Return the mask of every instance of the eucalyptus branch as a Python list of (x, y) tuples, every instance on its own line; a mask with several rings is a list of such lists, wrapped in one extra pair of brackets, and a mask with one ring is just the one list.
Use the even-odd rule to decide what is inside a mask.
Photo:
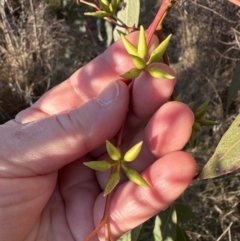
[(77, 0), (77, 2), (78, 4), (83, 3), (92, 7), (98, 10), (99, 12), (101, 10), (96, 4), (88, 2), (89, 1), (81, 0)]
[[(109, 220), (111, 200), (114, 190), (120, 180), (120, 170), (121, 168), (130, 181), (142, 186), (150, 187), (146, 180), (135, 170), (128, 167), (125, 163), (133, 161), (138, 155), (142, 146), (142, 142), (138, 143), (126, 152), (124, 156), (122, 156), (120, 149), (122, 142), (122, 137), (124, 126), (123, 124), (117, 135), (117, 143), (116, 147), (106, 140), (106, 148), (109, 155), (113, 162), (105, 161), (96, 161), (85, 163), (83, 164), (95, 170), (101, 171), (105, 171), (111, 168), (111, 172), (104, 190), (104, 196), (107, 196), (103, 217), (101, 221), (91, 234), (84, 241), (89, 241), (99, 232), (101, 228), (105, 227), (105, 237), (107, 241), (112, 241)], [(167, 37), (164, 41), (160, 41), (160, 45), (152, 52), (148, 60), (145, 59), (148, 52), (148, 45), (153, 35), (157, 29), (161, 29), (162, 22), (173, 4), (173, 1), (163, 0), (162, 4), (153, 22), (149, 28), (148, 34), (146, 39), (144, 28), (141, 25), (140, 30), (138, 46), (136, 47), (123, 36), (121, 36), (125, 47), (136, 67), (121, 75), (123, 81), (127, 83), (129, 87), (130, 97), (131, 98), (132, 87), (135, 79), (142, 71), (146, 71), (155, 78), (173, 79), (174, 77), (160, 68), (151, 66), (152, 63), (160, 61), (163, 57), (167, 63), (167, 57), (165, 53), (171, 37), (171, 35)], [(110, 3), (105, 0), (101, 0), (100, 4), (101, 8), (95, 8), (99, 11), (95, 13), (87, 13), (90, 15), (97, 17), (101, 17), (110, 22), (116, 25), (131, 31), (138, 29), (134, 27), (128, 27), (122, 20), (117, 17), (111, 4), (119, 5), (119, 1), (117, 0)], [(86, 1), (80, 0), (81, 3)]]
[(159, 9), (152, 23), (148, 29), (147, 42), (147, 44), (149, 44), (156, 30), (160, 30), (162, 28), (162, 24), (167, 14), (172, 7), (176, 2), (178, 0), (163, 0)]

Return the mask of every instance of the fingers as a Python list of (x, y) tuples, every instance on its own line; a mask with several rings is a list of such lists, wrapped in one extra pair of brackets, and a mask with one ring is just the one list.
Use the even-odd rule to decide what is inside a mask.
[[(118, 41), (109, 47), (105, 52), (77, 71), (67, 80), (49, 91), (29, 109), (25, 110), (17, 115), (16, 120), (21, 123), (25, 123), (34, 120), (67, 111), (71, 109), (76, 108), (98, 95), (106, 86), (110, 82), (119, 79), (119, 76), (135, 66), (127, 53), (121, 41)], [(128, 35), (128, 39), (136, 45), (138, 41), (138, 31)], [(150, 44), (150, 49), (157, 45), (157, 39), (154, 37)]]
[[(173, 91), (175, 84), (175, 79), (171, 80), (167, 79), (157, 79), (150, 76), (148, 72), (143, 72), (139, 78), (135, 80), (133, 85), (131, 95), (130, 110), (128, 114), (124, 129), (123, 140), (127, 140), (141, 128), (149, 119), (160, 107), (162, 105), (169, 99)], [(162, 69), (175, 76), (174, 71), (168, 66), (159, 62), (158, 64), (151, 65)]]
[[(131, 162), (127, 165), (141, 172), (151, 165), (155, 160), (171, 152), (175, 151), (180, 150), (185, 146), (189, 139), (191, 135), (192, 127), (194, 121), (194, 117), (192, 112), (188, 106), (180, 102), (173, 102), (173, 101), (165, 104), (156, 112), (150, 120), (146, 127), (133, 138), (124, 144), (121, 148), (123, 154), (135, 144), (141, 141), (143, 141), (142, 149), (137, 159)], [(97, 177), (101, 187), (104, 188), (108, 178), (109, 173), (105, 173), (97, 172)], [(107, 159), (108, 155), (105, 154), (101, 159)], [(123, 182), (127, 178), (123, 177)]]
[[(127, 231), (139, 225), (170, 205), (173, 201), (177, 199), (190, 183), (195, 174), (196, 166), (194, 159), (188, 154), (183, 152), (178, 151), (166, 155), (155, 162), (143, 173), (144, 178), (151, 184), (151, 188), (146, 188), (138, 186), (130, 182), (126, 182), (118, 187), (114, 194), (111, 202), (110, 215), (110, 226), (111, 232), (116, 239)], [(104, 199), (100, 196), (96, 206), (95, 210), (101, 210)], [(95, 218), (96, 224), (100, 221), (101, 216), (100, 211)], [(100, 240), (104, 240), (103, 235), (101, 235)]]
[(120, 128), (127, 112), (129, 96), (128, 89), (124, 83), (117, 81), (109, 84), (99, 96), (89, 101), (80, 107), (72, 110), (68, 113), (60, 114), (22, 125), (12, 121), (2, 127), (0, 142), (1, 153), (3, 153), (2, 160), (8, 160), (1, 163), (0, 177), (27, 176), (49, 173), (57, 170), (68, 163), (82, 156), (100, 145), (108, 139), (112, 138)]

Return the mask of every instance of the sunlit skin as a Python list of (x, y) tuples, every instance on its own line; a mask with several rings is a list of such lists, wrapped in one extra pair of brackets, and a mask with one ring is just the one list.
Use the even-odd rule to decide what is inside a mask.
[[(105, 140), (114, 140), (126, 117), (122, 148), (124, 153), (136, 143), (143, 141), (142, 149), (138, 158), (129, 164), (143, 175), (152, 188), (140, 187), (124, 178), (114, 192), (112, 199), (110, 211), (110, 227), (113, 238), (117, 238), (130, 229), (138, 225), (168, 206), (186, 189), (195, 174), (196, 166), (194, 159), (188, 154), (180, 150), (185, 146), (191, 134), (191, 128), (194, 121), (194, 117), (190, 109), (185, 105), (179, 102), (167, 102), (173, 91), (175, 80), (158, 80), (151, 77), (148, 73), (144, 73), (135, 80), (130, 99), (128, 86), (119, 79), (119, 75), (125, 72), (134, 66), (121, 41), (114, 44), (101, 55), (76, 72), (68, 79), (48, 92), (37, 102), (31, 107), (19, 113), (16, 118), (1, 126), (0, 147), (0, 240), (15, 241), (82, 241), (91, 233), (102, 218), (106, 198), (103, 197), (103, 190), (109, 173), (96, 173), (82, 163), (96, 159), (108, 159), (105, 150)], [(129, 38), (133, 43), (137, 43), (139, 33), (132, 33)], [(156, 65), (175, 75), (169, 67), (162, 64)], [(102, 231), (93, 240), (105, 240)], [(151, 50), (158, 45), (157, 40), (153, 38), (151, 44)]]

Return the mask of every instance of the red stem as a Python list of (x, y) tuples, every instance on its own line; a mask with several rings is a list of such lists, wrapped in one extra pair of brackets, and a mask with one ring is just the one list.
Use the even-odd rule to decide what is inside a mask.
[(173, 5), (176, 1), (177, 0), (162, 0), (161, 6), (160, 7), (151, 25), (149, 26), (148, 31), (147, 37), (146, 42), (147, 40), (147, 45), (149, 44), (155, 32), (160, 26), (161, 29), (161, 25), (166, 15), (169, 10)]

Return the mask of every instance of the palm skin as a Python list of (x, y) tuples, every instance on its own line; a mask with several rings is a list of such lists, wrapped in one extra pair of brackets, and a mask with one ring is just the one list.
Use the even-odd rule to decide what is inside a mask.
[[(37, 102), (31, 107), (19, 113), (14, 120), (8, 122), (0, 127), (0, 240), (17, 241), (67, 241), (83, 241), (94, 229), (103, 216), (105, 198), (101, 195), (109, 173), (96, 173), (82, 164), (82, 162), (108, 158), (105, 152), (104, 143), (116, 136), (118, 131), (126, 119), (123, 135), (123, 152), (138, 142), (144, 140), (142, 150), (136, 161), (130, 164), (138, 170), (151, 185), (150, 189), (138, 186), (128, 181), (123, 177), (121, 183), (114, 192), (112, 199), (110, 211), (110, 227), (113, 238), (117, 238), (128, 230), (133, 228), (168, 206), (184, 191), (191, 181), (195, 173), (196, 167), (194, 160), (189, 154), (181, 151), (189, 139), (194, 118), (190, 109), (184, 104), (177, 102), (165, 103), (173, 91), (175, 81), (169, 80), (157, 80), (144, 73), (135, 81), (130, 99), (128, 87), (118, 79), (119, 74), (126, 72), (133, 66), (120, 40), (110, 47), (107, 51), (79, 70), (68, 79), (48, 92)], [(138, 40), (137, 32), (128, 37), (134, 42)], [(103, 231), (93, 240), (104, 240)], [(174, 74), (169, 67), (159, 64), (163, 68)], [(152, 49), (157, 43), (155, 38), (151, 43)]]

